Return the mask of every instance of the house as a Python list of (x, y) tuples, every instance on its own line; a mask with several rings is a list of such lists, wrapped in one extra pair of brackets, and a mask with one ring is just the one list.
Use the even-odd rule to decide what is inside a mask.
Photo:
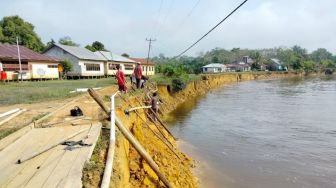
[(147, 62), (147, 59), (143, 58), (128, 58), (136, 62), (141, 64), (143, 72), (143, 75), (154, 75), (155, 73), (155, 64), (149, 60)]
[(243, 62), (246, 64), (252, 65), (254, 62), (254, 60), (248, 56), (243, 56), (242, 61)]
[(244, 56), (239, 60), (235, 61), (230, 64), (225, 65), (227, 66), (227, 71), (230, 72), (240, 72), (251, 71), (251, 67), (254, 62), (254, 60), (248, 56)]
[(110, 75), (115, 75), (116, 71), (116, 65), (120, 65), (125, 75), (130, 75), (132, 74), (135, 67), (136, 62), (135, 61), (125, 57), (115, 54), (111, 52), (105, 51), (96, 51), (98, 52), (93, 52), (97, 55), (102, 57), (106, 59), (104, 67), (105, 71), (105, 75), (109, 76)]
[(241, 62), (237, 62), (239, 63), (233, 63), (225, 65), (227, 66), (227, 71), (230, 72), (243, 72), (250, 71), (251, 69), (251, 65)]
[[(19, 46), (20, 53), (21, 67), (22, 73), (22, 79), (28, 80), (29, 79), (59, 79), (58, 65), (60, 61), (59, 59), (45, 55), (40, 54), (29, 49), (23, 46)], [(17, 45), (5, 44), (0, 44), (0, 71), (4, 71), (6, 74), (7, 80), (18, 80), (21, 76), (19, 76), (20, 68)]]
[(226, 69), (226, 65), (222, 64), (212, 63), (214, 64), (209, 64), (205, 66), (202, 67), (202, 72), (205, 73), (218, 73), (225, 72), (227, 68)]
[(70, 46), (58, 44), (53, 44), (46, 50), (45, 50), (44, 54), (63, 60), (67, 60), (68, 61), (73, 65), (73, 69), (72, 71), (67, 73), (68, 76), (84, 77), (103, 76), (105, 75), (104, 62), (107, 60), (103, 57), (99, 56), (85, 48), (74, 46)]
[(268, 66), (268, 70), (273, 71), (286, 71), (287, 69), (287, 68), (284, 64), (284, 62), (280, 61), (281, 60), (275, 58), (271, 58), (270, 61), (270, 65)]

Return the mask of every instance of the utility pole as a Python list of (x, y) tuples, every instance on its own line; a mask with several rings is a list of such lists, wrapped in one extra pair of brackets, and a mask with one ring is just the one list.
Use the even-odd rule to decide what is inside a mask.
[(148, 72), (149, 66), (148, 67), (149, 63), (149, 59), (151, 47), (151, 43), (156, 41), (156, 39), (149, 38), (148, 40), (146, 37), (146, 41), (150, 42), (149, 43), (148, 53), (147, 60), (146, 75), (147, 76), (148, 76)]
[(19, 37), (17, 35), (16, 39), (17, 45), (18, 54), (19, 66), (20, 70), (19, 75), (20, 75), (21, 83), (23, 81), (22, 72), (21, 58), (20, 55), (19, 41)]

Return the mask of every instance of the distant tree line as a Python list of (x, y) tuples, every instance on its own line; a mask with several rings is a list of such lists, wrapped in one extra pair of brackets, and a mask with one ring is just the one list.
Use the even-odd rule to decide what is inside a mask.
[(288, 70), (295, 71), (316, 72), (335, 71), (336, 67), (336, 56), (324, 48), (320, 48), (309, 54), (306, 49), (296, 45), (291, 48), (287, 48), (283, 47), (279, 48), (263, 49), (258, 50), (234, 48), (230, 50), (219, 48), (213, 49), (204, 53), (199, 53), (198, 57), (192, 57), (184, 56), (177, 59), (166, 57), (162, 54), (151, 59), (153, 62), (157, 63), (156, 70), (158, 73), (162, 73), (166, 75), (170, 75), (174, 76), (185, 73), (190, 74), (197, 74), (201, 72), (203, 66), (212, 63), (228, 64), (240, 60), (244, 56), (250, 56), (255, 62), (251, 65), (252, 70), (259, 70), (261, 65), (269, 65), (273, 62), (270, 61), (271, 58), (276, 58), (284, 62)]

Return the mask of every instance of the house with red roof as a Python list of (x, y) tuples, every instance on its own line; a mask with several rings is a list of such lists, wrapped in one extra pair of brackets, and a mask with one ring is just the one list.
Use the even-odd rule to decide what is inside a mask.
[[(58, 79), (59, 77), (58, 67), (60, 60), (56, 58), (45, 55), (40, 54), (29, 49), (23, 46), (19, 46), (21, 65), (22, 74), (22, 79), (28, 80), (33, 79)], [(5, 44), (0, 44), (0, 71), (2, 71), (2, 75), (0, 79), (3, 80), (18, 80), (21, 76), (19, 75), (20, 71), (20, 65), (19, 60), (18, 49), (17, 45)]]
[(141, 64), (142, 68), (143, 75), (148, 75), (148, 76), (156, 74), (155, 73), (155, 64), (149, 60), (148, 59), (148, 62), (146, 58), (128, 58), (136, 62)]

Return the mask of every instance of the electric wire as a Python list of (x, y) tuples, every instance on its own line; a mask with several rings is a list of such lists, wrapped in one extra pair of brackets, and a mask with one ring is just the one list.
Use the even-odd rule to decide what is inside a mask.
[(246, 0), (244, 1), (232, 11), (223, 19), (212, 28), (200, 38), (185, 50), (178, 55), (172, 58), (175, 59), (182, 56), (182, 55), (188, 51), (192, 48), (198, 43), (202, 40), (213, 31), (226, 20), (242, 6), (249, 0)]
[(160, 19), (163, 4), (163, 0), (160, 1), (159, 9), (156, 21), (155, 22), (153, 27), (153, 31), (152, 29), (153, 33), (152, 32), (151, 37), (152, 39), (154, 35), (156, 30), (157, 30), (158, 24), (159, 26), (159, 17)]

